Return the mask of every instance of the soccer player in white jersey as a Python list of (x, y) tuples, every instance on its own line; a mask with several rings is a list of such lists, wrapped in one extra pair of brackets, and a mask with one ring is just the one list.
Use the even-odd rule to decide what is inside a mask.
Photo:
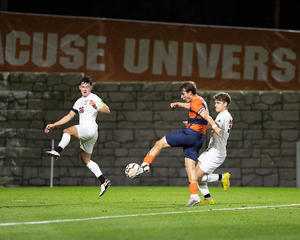
[[(214, 170), (220, 166), (224, 161), (226, 157), (226, 147), (229, 136), (233, 123), (233, 119), (228, 111), (228, 107), (231, 102), (231, 96), (227, 93), (221, 92), (214, 95), (216, 112), (220, 113), (216, 116), (215, 122), (216, 126), (220, 128), (222, 132), (220, 138), (213, 130), (210, 140), (208, 148), (198, 157), (198, 162), (196, 167), (196, 171), (198, 179), (198, 187), (201, 193), (205, 197), (199, 204), (214, 204), (214, 200), (212, 198), (208, 189), (207, 182), (214, 182), (220, 180), (223, 184), (224, 190), (228, 191), (230, 184), (230, 180), (229, 182), (230, 175), (229, 173), (219, 174), (213, 174)], [(207, 129), (213, 129), (215, 126), (208, 125)]]
[(63, 130), (63, 135), (60, 142), (56, 148), (51, 151), (47, 151), (47, 155), (55, 158), (56, 159), (60, 159), (60, 154), (65, 147), (70, 143), (71, 137), (78, 138), (80, 142), (81, 158), (82, 163), (88, 167), (101, 182), (101, 190), (99, 196), (102, 196), (110, 185), (110, 181), (104, 177), (97, 163), (91, 160), (91, 157), (94, 145), (96, 143), (98, 136), (98, 126), (96, 122), (96, 118), (99, 111), (102, 113), (110, 114), (110, 110), (108, 106), (103, 102), (101, 98), (91, 92), (93, 87), (91, 77), (85, 76), (80, 80), (79, 87), (82, 97), (77, 100), (69, 114), (53, 124), (48, 124), (45, 129), (45, 133), (49, 133), (49, 131), (56, 127), (64, 124), (68, 122), (78, 113), (79, 115), (79, 125), (72, 126), (68, 128)]

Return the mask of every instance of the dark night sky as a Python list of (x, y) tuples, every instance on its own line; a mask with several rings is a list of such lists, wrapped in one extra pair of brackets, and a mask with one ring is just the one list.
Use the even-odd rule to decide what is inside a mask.
[[(131, 19), (138, 20), (172, 22), (198, 24), (219, 25), (245, 27), (275, 28), (275, 10), (276, 0), (83, 0), (75, 0), (71, 1), (63, 0), (58, 1), (56, 0), (49, 1), (35, 0), (26, 1), (22, 0), (7, 0), (7, 11), (18, 12), (48, 14), (78, 16), (85, 16), (105, 18)], [(281, 29), (289, 29), (300, 30), (300, 0), (279, 0), (279, 15), (278, 27)]]

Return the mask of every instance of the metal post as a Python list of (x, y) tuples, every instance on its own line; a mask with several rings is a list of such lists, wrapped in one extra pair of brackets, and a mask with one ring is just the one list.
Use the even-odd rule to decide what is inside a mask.
[[(50, 188), (54, 187), (53, 186), (53, 176), (54, 162), (54, 157), (51, 157), (51, 164), (50, 179)], [(54, 148), (54, 139), (52, 139), (51, 144), (51, 150), (55, 149)]]
[(297, 141), (296, 154), (296, 187), (299, 188), (300, 188), (300, 141)]

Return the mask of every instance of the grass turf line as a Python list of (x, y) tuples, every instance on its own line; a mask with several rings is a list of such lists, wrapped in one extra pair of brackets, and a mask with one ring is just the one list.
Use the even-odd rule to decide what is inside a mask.
[(233, 208), (214, 209), (202, 210), (186, 211), (170, 212), (154, 213), (144, 214), (126, 215), (106, 216), (90, 218), (76, 219), (62, 219), (47, 221), (30, 222), (10, 223), (0, 223), (0, 226), (5, 226), (22, 225), (36, 224), (57, 223), (64, 222), (83, 221), (96, 220), (112, 218), (136, 217), (143, 216), (147, 216), (164, 215), (173, 214), (194, 213), (198, 213), (208, 211), (223, 211), (242, 210), (261, 209), (266, 208), (270, 209), (271, 208), (276, 208), (289, 207), (300, 206), (300, 204), (292, 204), (288, 205), (284, 205), (266, 206), (255, 206), (251, 207)]
[[(0, 239), (80, 239), (84, 238), (95, 239), (130, 239), (138, 237), (140, 239), (185, 239), (189, 238), (226, 239), (298, 239), (300, 233), (299, 226), (300, 206), (286, 207), (274, 207), (274, 209), (246, 209), (261, 206), (300, 204), (299, 196), (300, 190), (295, 188), (240, 188), (232, 187), (226, 194), (221, 187), (210, 188), (216, 205), (185, 207), (189, 197), (188, 187), (111, 187), (103, 197), (98, 197), (99, 187), (56, 187), (52, 188), (0, 188), (0, 223), (48, 221), (62, 219), (102, 218), (89, 221), (54, 223), (35, 225), (10, 226), (0, 227)], [(134, 218), (108, 218), (121, 215), (138, 215)], [(231, 211), (215, 211), (219, 209), (227, 209), (238, 208)], [(185, 211), (199, 211), (192, 214), (188, 213), (181, 213)], [(164, 214), (162, 213), (181, 212), (172, 214)], [(151, 216), (145, 218), (142, 214)]]

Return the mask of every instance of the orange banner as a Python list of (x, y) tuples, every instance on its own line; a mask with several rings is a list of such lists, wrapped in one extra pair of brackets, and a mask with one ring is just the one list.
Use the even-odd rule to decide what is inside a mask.
[(192, 80), (196, 82), (198, 88), (218, 90), (224, 89), (259, 90), (277, 89), (288, 90), (300, 90), (299, 62), (300, 46), (300, 32), (284, 31), (277, 31), (269, 29), (247, 29), (194, 25), (131, 21), (108, 19), (64, 17), (60, 16), (19, 14), (1, 12), (0, 17), (0, 71), (51, 72), (83, 72), (95, 81), (181, 81)]

